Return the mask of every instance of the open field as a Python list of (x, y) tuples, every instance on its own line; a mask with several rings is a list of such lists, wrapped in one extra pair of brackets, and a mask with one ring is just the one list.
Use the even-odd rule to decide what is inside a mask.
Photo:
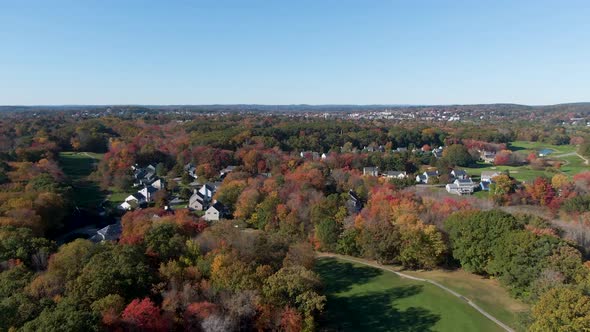
[(549, 149), (555, 151), (551, 154), (563, 154), (577, 151), (576, 150), (576, 146), (572, 145), (554, 145), (541, 142), (519, 141), (514, 141), (507, 147), (513, 151), (517, 151), (525, 153), (536, 152), (545, 149)]
[(91, 173), (95, 170), (97, 164), (103, 156), (101, 154), (82, 152), (61, 152), (59, 156), (59, 162), (64, 172), (71, 180), (74, 192), (74, 201), (78, 207), (90, 208), (94, 208), (104, 200), (104, 195), (97, 184), (88, 178)]
[(533, 180), (539, 176), (544, 176), (551, 177), (555, 174), (544, 170), (539, 170), (531, 169), (528, 165), (518, 166), (496, 166), (489, 164), (478, 162), (477, 164), (471, 167), (464, 167), (468, 174), (472, 176), (474, 180), (478, 181), (482, 171), (509, 171), (511, 176), (520, 181), (524, 181), (529, 182)]
[(334, 258), (319, 258), (315, 270), (322, 278), (328, 300), (325, 312), (320, 322), (320, 330), (329, 331), (489, 331), (503, 331), (500, 327), (460, 299), (429, 283), (404, 279), (390, 272)]
[(449, 271), (443, 270), (421, 271), (409, 271), (405, 270), (403, 273), (422, 278), (433, 280), (465, 296), (494, 316), (506, 324), (518, 330), (518, 317), (519, 313), (530, 309), (527, 305), (511, 297), (504, 287), (502, 287), (497, 280), (492, 280), (460, 270)]
[[(554, 151), (547, 157), (557, 160), (562, 160), (564, 163), (558, 171), (570, 177), (580, 172), (590, 170), (590, 166), (584, 164), (584, 160), (575, 153), (578, 147), (571, 145), (554, 145), (537, 142), (516, 141), (509, 144), (509, 149), (513, 151), (528, 154), (532, 152), (537, 152), (544, 149), (549, 149)], [(509, 171), (512, 176), (520, 181), (529, 182), (540, 176), (552, 177), (556, 171), (532, 169), (529, 165), (517, 166), (496, 166), (489, 164), (479, 162), (471, 167), (463, 168), (477, 181), (482, 171)]]

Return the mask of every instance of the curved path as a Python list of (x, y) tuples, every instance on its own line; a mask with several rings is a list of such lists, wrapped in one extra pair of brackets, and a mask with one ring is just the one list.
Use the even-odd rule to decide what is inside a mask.
[(464, 301), (476, 310), (498, 325), (506, 331), (511, 332), (515, 332), (514, 330), (484, 310), (469, 299), (447, 287), (433, 280), (416, 277), (396, 271), (393, 269), (364, 259), (354, 258), (347, 256), (337, 254), (325, 253), (317, 253), (317, 257), (331, 257), (357, 263), (376, 268), (394, 273), (400, 277), (418, 281), (427, 282), (432, 284), (457, 297)]

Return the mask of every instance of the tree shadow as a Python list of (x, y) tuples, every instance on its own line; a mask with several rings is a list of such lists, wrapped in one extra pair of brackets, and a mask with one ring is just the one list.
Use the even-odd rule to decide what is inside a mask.
[(335, 293), (344, 292), (351, 289), (354, 284), (363, 284), (376, 277), (384, 273), (383, 271), (378, 269), (366, 266), (355, 266), (351, 263), (339, 261), (334, 258), (320, 258), (315, 265), (315, 271), (322, 277), (325, 293)]
[(391, 331), (408, 332), (431, 331), (434, 325), (440, 320), (440, 316), (420, 307), (411, 307), (404, 310), (396, 308), (396, 302), (402, 299), (414, 296), (423, 291), (423, 285), (411, 285), (395, 287), (379, 292), (373, 292), (347, 296), (338, 296), (339, 293), (351, 290), (353, 286), (368, 283), (374, 278), (384, 273), (382, 270), (365, 266), (356, 266), (350, 263), (339, 261), (333, 258), (322, 258), (317, 261), (315, 269), (324, 282), (324, 293), (327, 297), (327, 303), (324, 313), (320, 319), (320, 331)]
[(396, 308), (396, 301), (408, 297), (416, 295), (422, 291), (422, 285), (394, 287), (386, 291), (345, 297), (340, 297), (328, 295), (328, 300), (325, 313), (320, 322), (322, 331), (384, 331), (415, 332), (432, 331), (433, 326), (440, 320), (440, 316), (420, 307), (411, 307), (404, 310)]

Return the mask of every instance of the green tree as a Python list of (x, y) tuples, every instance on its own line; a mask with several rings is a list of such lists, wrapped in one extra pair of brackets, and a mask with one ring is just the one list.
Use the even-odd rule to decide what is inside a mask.
[(293, 266), (283, 268), (268, 278), (264, 283), (262, 290), (263, 295), (266, 302), (276, 307), (287, 307), (296, 308), (305, 318), (305, 325), (304, 329), (309, 330), (313, 328), (313, 317), (323, 310), (326, 301), (326, 297), (319, 294), (318, 290), (321, 283), (319, 277), (313, 272), (300, 266)]
[(358, 235), (359, 237), (359, 232), (356, 228), (352, 227), (347, 229), (342, 232), (338, 240), (336, 250), (338, 253), (346, 255), (357, 256), (361, 253), (361, 249), (359, 246), (357, 240)]
[(449, 165), (454, 166), (459, 166), (466, 167), (473, 164), (474, 160), (468, 150), (464, 145), (460, 144), (453, 144), (443, 150), (443, 158)]
[(129, 300), (136, 297), (145, 296), (148, 292), (154, 279), (153, 271), (150, 269), (142, 249), (133, 245), (108, 245), (107, 243), (105, 250), (93, 256), (84, 267), (72, 286), (68, 293), (73, 297), (79, 301), (89, 305), (93, 302), (110, 294), (118, 294)]
[(325, 219), (318, 223), (315, 227), (315, 238), (319, 241), (320, 249), (326, 251), (334, 251), (338, 242), (339, 236), (342, 231), (342, 225), (338, 222), (332, 219)]
[(551, 236), (538, 236), (528, 231), (512, 231), (503, 235), (493, 248), (493, 258), (487, 267), (488, 273), (498, 275), (502, 283), (507, 286), (512, 294), (521, 298), (528, 298), (531, 294), (531, 287), (533, 283), (539, 276), (542, 270), (546, 267), (548, 258), (559, 244), (560, 240)]
[(23, 331), (69, 331), (73, 332), (80, 331), (98, 331), (99, 315), (83, 309), (78, 306), (72, 301), (69, 299), (61, 300), (56, 307), (44, 309), (38, 317), (24, 325)]
[(371, 258), (376, 260), (383, 264), (389, 264), (397, 261), (401, 246), (401, 235), (398, 227), (386, 221), (384, 222), (377, 222), (364, 225), (358, 238), (358, 242), (361, 248), (361, 252), (364, 257)]
[(179, 257), (184, 252), (185, 246), (185, 239), (179, 232), (179, 228), (174, 224), (166, 222), (162, 223), (155, 223), (145, 236), (146, 250), (148, 254), (158, 257), (161, 261), (167, 261), (171, 259)]
[(489, 273), (489, 265), (493, 257), (494, 249), (500, 240), (511, 232), (522, 228), (522, 225), (510, 214), (497, 210), (479, 211), (475, 212), (469, 211), (457, 212), (451, 215), (445, 222), (445, 227), (449, 235), (453, 257), (459, 260), (464, 269), (470, 272), (481, 274)]

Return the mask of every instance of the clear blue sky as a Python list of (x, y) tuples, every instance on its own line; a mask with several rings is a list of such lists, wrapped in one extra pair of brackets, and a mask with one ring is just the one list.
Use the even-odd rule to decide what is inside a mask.
[(547, 104), (590, 100), (590, 0), (498, 0), (446, 1), (312, 0), (308, 1), (266, 0), (156, 1), (92, 0), (0, 0), (0, 104), (193, 104), (230, 103), (293, 104), (434, 104), (511, 102), (531, 104)]

